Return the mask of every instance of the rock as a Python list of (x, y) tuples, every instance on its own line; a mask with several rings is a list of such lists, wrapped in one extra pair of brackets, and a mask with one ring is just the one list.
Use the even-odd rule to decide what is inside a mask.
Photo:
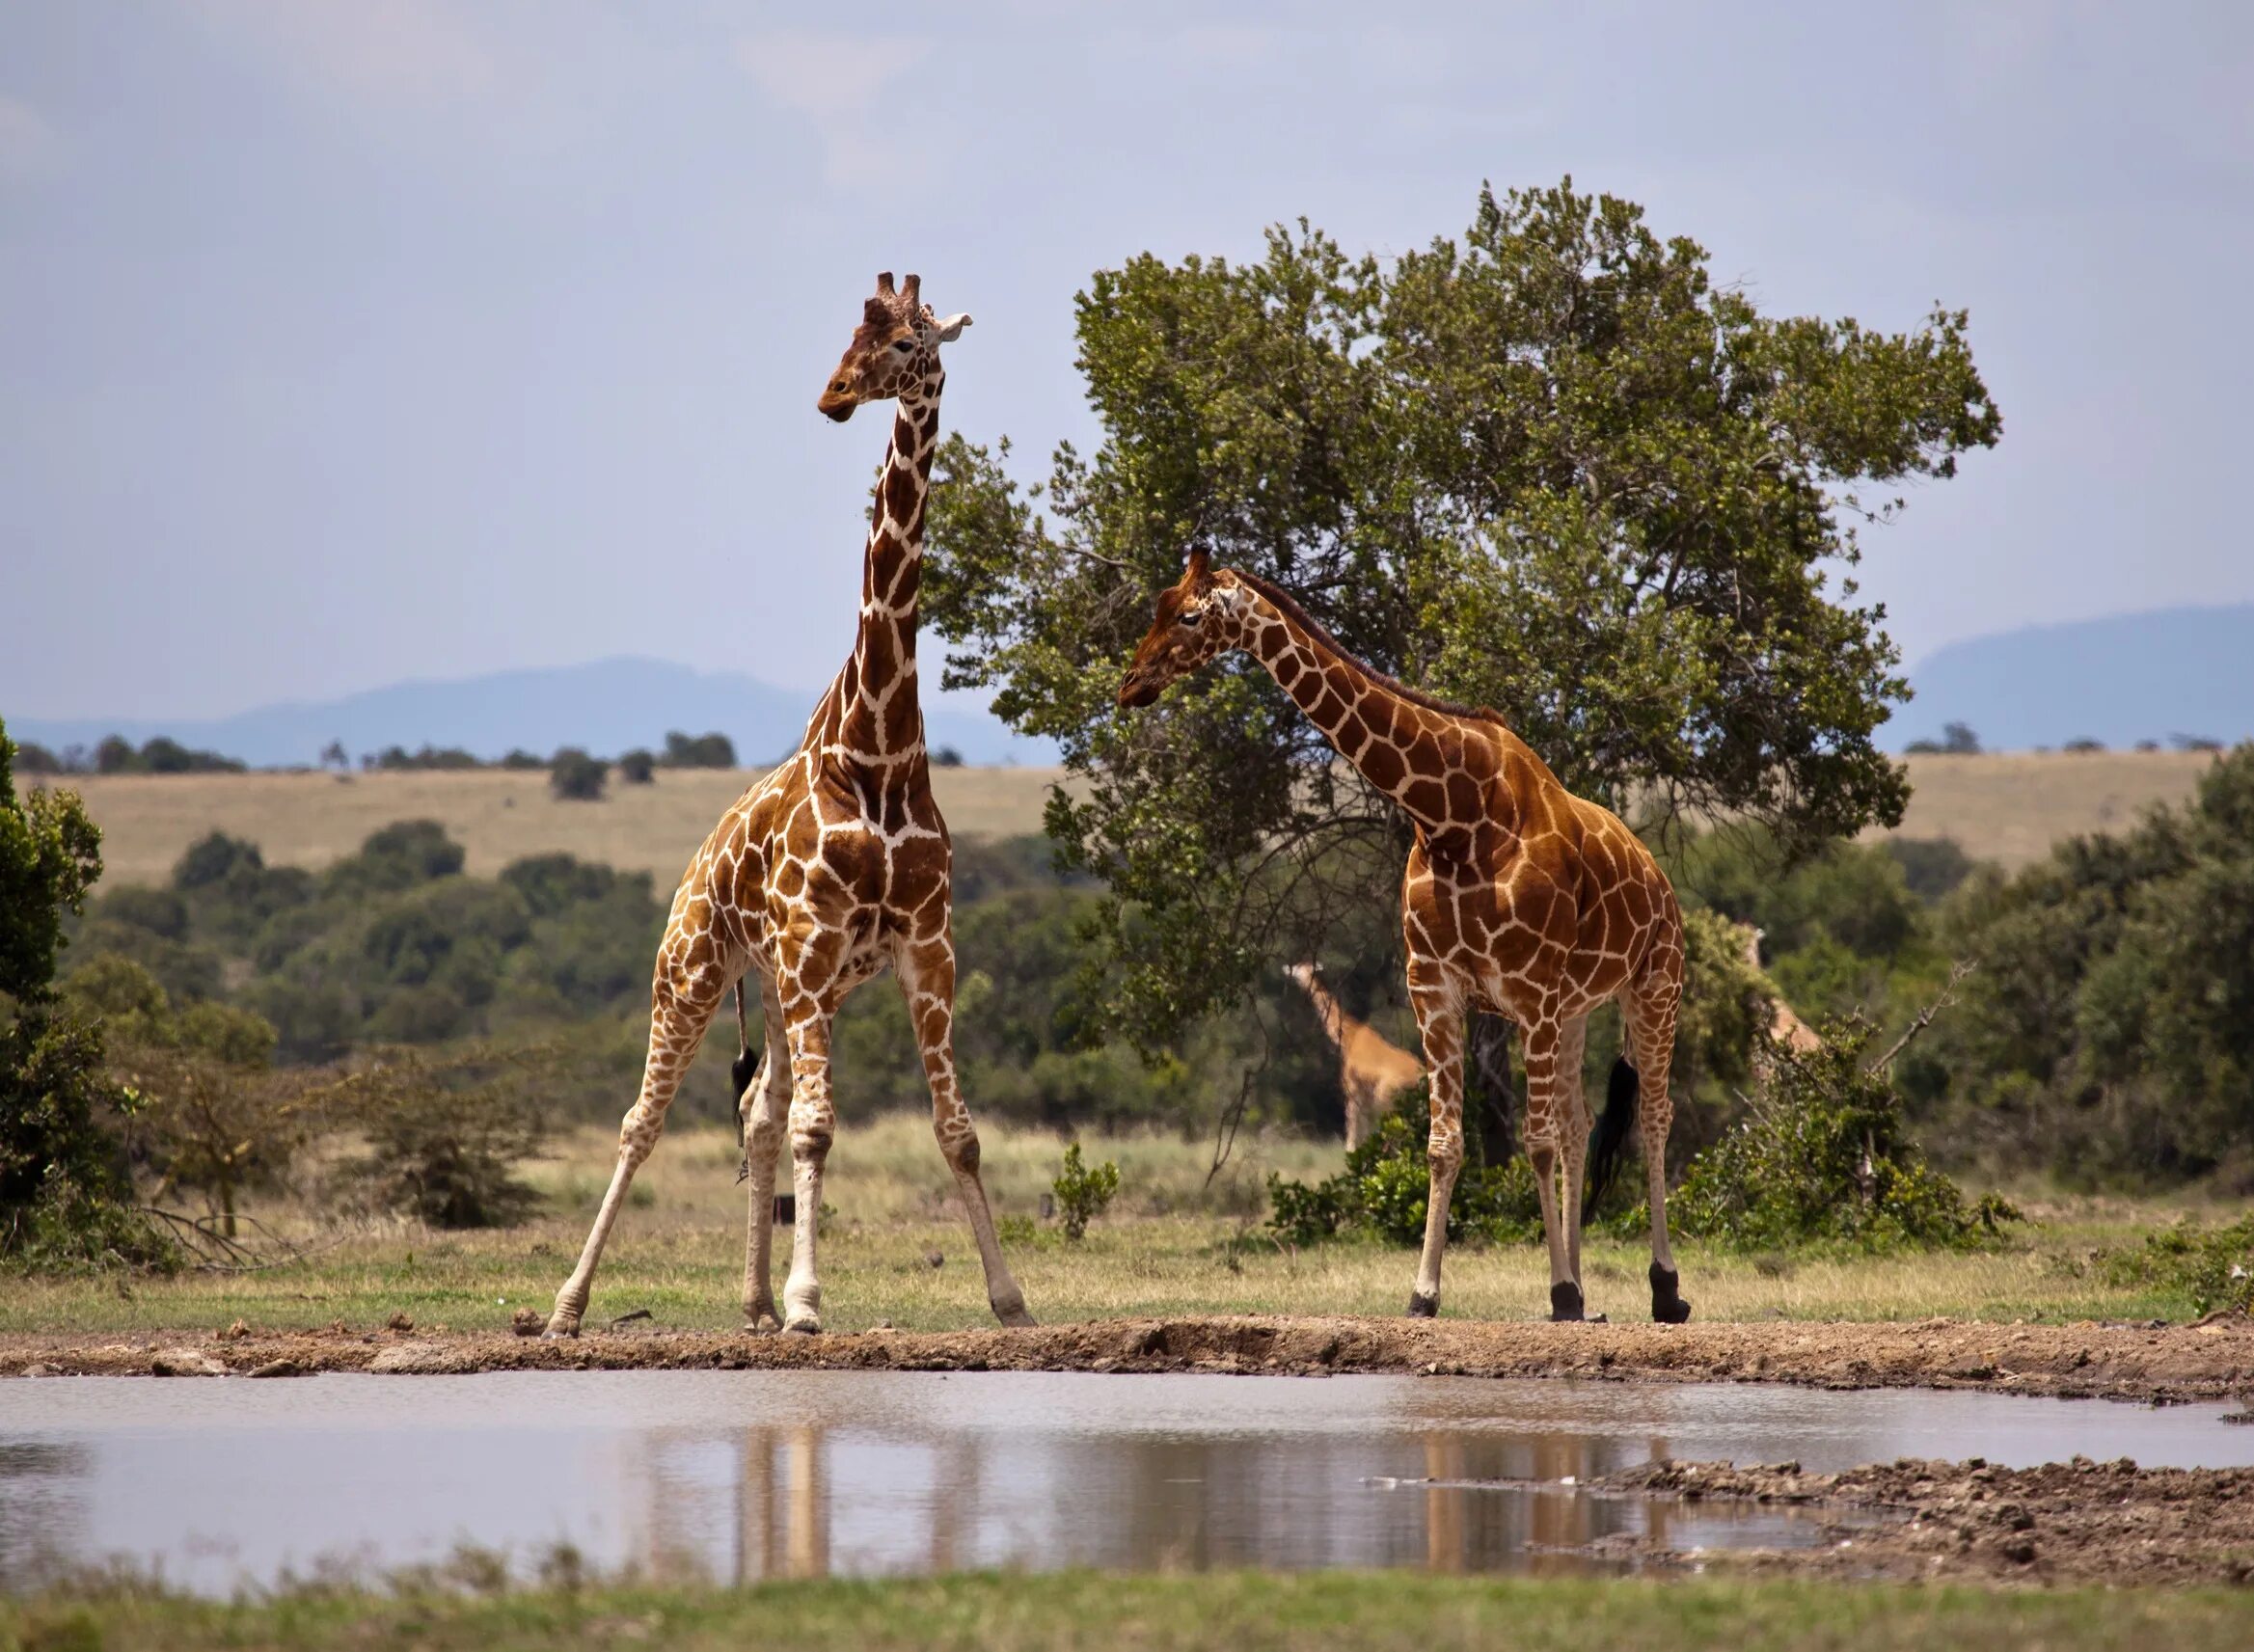
[(297, 1361), (285, 1357), (272, 1360), (250, 1370), (247, 1375), (256, 1378), (294, 1377), (312, 1374), (311, 1369)]
[(926, 1252), (923, 1259), (927, 1265), (936, 1270), (940, 1269), (944, 1263), (944, 1254), (935, 1248)]
[(394, 1311), (386, 1321), (387, 1328), (394, 1332), (404, 1333), (413, 1331), (415, 1323), (411, 1316), (401, 1311)]
[(545, 1330), (546, 1319), (537, 1310), (528, 1307), (516, 1310), (511, 1318), (511, 1329), (518, 1337), (536, 1337)]
[(220, 1334), (223, 1340), (239, 1341), (252, 1334), (246, 1321), (238, 1317)]
[(177, 1347), (158, 1351), (150, 1360), (150, 1374), (160, 1376), (220, 1376), (228, 1374), (228, 1368), (215, 1357), (197, 1349)]

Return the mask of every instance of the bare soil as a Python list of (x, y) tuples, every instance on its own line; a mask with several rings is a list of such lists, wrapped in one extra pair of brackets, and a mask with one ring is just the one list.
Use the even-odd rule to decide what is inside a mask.
[(2235, 1315), (2197, 1325), (2137, 1324), (2013, 1325), (1935, 1319), (1911, 1323), (1724, 1323), (1665, 1326), (1336, 1317), (1214, 1317), (1102, 1320), (1018, 1330), (913, 1333), (886, 1330), (820, 1337), (670, 1331), (638, 1321), (556, 1342), (502, 1332), (454, 1333), (406, 1324), (289, 1330), (235, 1326), (225, 1332), (117, 1338), (30, 1334), (0, 1337), (0, 1374), (286, 1375), (317, 1372), (455, 1373), (511, 1369), (802, 1368), (980, 1370), (1203, 1371), (1311, 1375), (1370, 1372), (1658, 1381), (1767, 1381), (1831, 1388), (1955, 1388), (2158, 1403), (2254, 1396), (2254, 1321)]
[[(1976, 1458), (1960, 1464), (1909, 1459), (1828, 1475), (1804, 1475), (1797, 1464), (1749, 1467), (1659, 1461), (1610, 1476), (1587, 1492), (1817, 1506), (1842, 1515), (1814, 1549), (1697, 1556), (1700, 1564), (1836, 1578), (1957, 1579), (2039, 1584), (2084, 1583), (2159, 1586), (2254, 1584), (2254, 1470), (2142, 1470), (2127, 1458), (2104, 1465), (2079, 1456), (2069, 1463), (2017, 1471), (1991, 1466)], [(1645, 1549), (1645, 1558), (1686, 1560), (1692, 1557)]]

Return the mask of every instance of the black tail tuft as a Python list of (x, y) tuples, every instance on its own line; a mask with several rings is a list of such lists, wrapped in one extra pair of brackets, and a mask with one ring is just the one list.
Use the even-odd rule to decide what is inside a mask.
[(1616, 1059), (1609, 1079), (1606, 1106), (1594, 1128), (1580, 1221), (1585, 1225), (1616, 1177), (1636, 1118), (1639, 1088), (1637, 1070), (1623, 1057)]
[(756, 1073), (759, 1057), (748, 1047), (744, 1047), (731, 1064), (731, 1076), (739, 1108)]

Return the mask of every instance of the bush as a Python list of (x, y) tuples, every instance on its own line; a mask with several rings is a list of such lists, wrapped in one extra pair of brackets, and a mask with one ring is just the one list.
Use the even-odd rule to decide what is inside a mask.
[(643, 748), (636, 748), (621, 755), (617, 760), (616, 766), (623, 783), (634, 785), (651, 784), (654, 780), (657, 759), (653, 753)]
[(559, 800), (598, 800), (603, 797), (610, 767), (582, 748), (567, 747), (557, 751), (550, 767), (550, 790)]
[(668, 767), (690, 768), (731, 769), (736, 767), (736, 753), (731, 740), (723, 734), (715, 732), (692, 738), (680, 731), (669, 731), (665, 738), (665, 749), (662, 761)]
[(361, 1187), (373, 1203), (441, 1229), (512, 1226), (537, 1207), (538, 1194), (515, 1175), (517, 1165), (536, 1151), (542, 1135), (536, 1080), (551, 1064), (546, 1051), (472, 1049), (434, 1059), (413, 1051), (393, 1051), (342, 1081), (333, 1094), (367, 1139), (367, 1151), (343, 1165), (340, 1180)]
[[(1370, 1137), (1348, 1152), (1344, 1172), (1312, 1187), (1269, 1177), (1270, 1230), (1288, 1243), (1306, 1245), (1340, 1236), (1363, 1237), (1409, 1247), (1422, 1244), (1429, 1201), (1428, 1088), (1421, 1083), (1406, 1091)], [(1500, 1164), (1483, 1164), (1468, 1136), (1473, 1123), (1467, 1119), (1466, 1159), (1451, 1197), (1448, 1229), (1451, 1240), (1475, 1236), (1497, 1242), (1519, 1242), (1541, 1237), (1538, 1186), (1531, 1163), (1520, 1153)]]
[(2188, 1295), (2194, 1312), (2202, 1315), (2232, 1309), (2254, 1313), (2254, 1214), (2226, 1227), (2207, 1231), (2186, 1223), (2146, 1237), (2140, 1247), (2107, 1253), (2100, 1264), (2109, 1283), (2128, 1286), (2153, 1286)]
[(1103, 1213), (1118, 1191), (1120, 1179), (1116, 1164), (1108, 1160), (1091, 1170), (1084, 1167), (1078, 1143), (1072, 1143), (1066, 1150), (1061, 1172), (1052, 1184), (1058, 1215), (1067, 1238), (1075, 1241), (1082, 1238), (1090, 1222)]
[(1901, 1101), (1887, 1073), (1866, 1070), (1862, 1057), (1874, 1030), (1857, 1016), (1831, 1025), (1820, 1047), (1803, 1054), (1773, 1045), (1771, 1080), (1750, 1114), (1695, 1162), (1668, 1209), (1678, 1232), (1751, 1252), (1812, 1244), (1835, 1244), (1868, 1252), (1904, 1248), (1971, 1248), (1995, 1238), (2001, 1223), (2022, 1219), (2012, 1205), (1991, 1194), (1970, 1205), (1953, 1180), (1930, 1167), (1903, 1128)]

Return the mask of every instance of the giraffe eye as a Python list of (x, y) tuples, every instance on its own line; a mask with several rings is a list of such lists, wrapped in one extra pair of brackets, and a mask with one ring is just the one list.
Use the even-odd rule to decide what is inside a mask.
[(913, 346), (912, 339), (903, 339), (895, 341), (892, 347), (896, 352), (907, 353), (912, 350)]
[(1194, 628), (1201, 624), (1204, 617), (1204, 609), (1185, 609), (1180, 614), (1180, 623), (1186, 627)]

